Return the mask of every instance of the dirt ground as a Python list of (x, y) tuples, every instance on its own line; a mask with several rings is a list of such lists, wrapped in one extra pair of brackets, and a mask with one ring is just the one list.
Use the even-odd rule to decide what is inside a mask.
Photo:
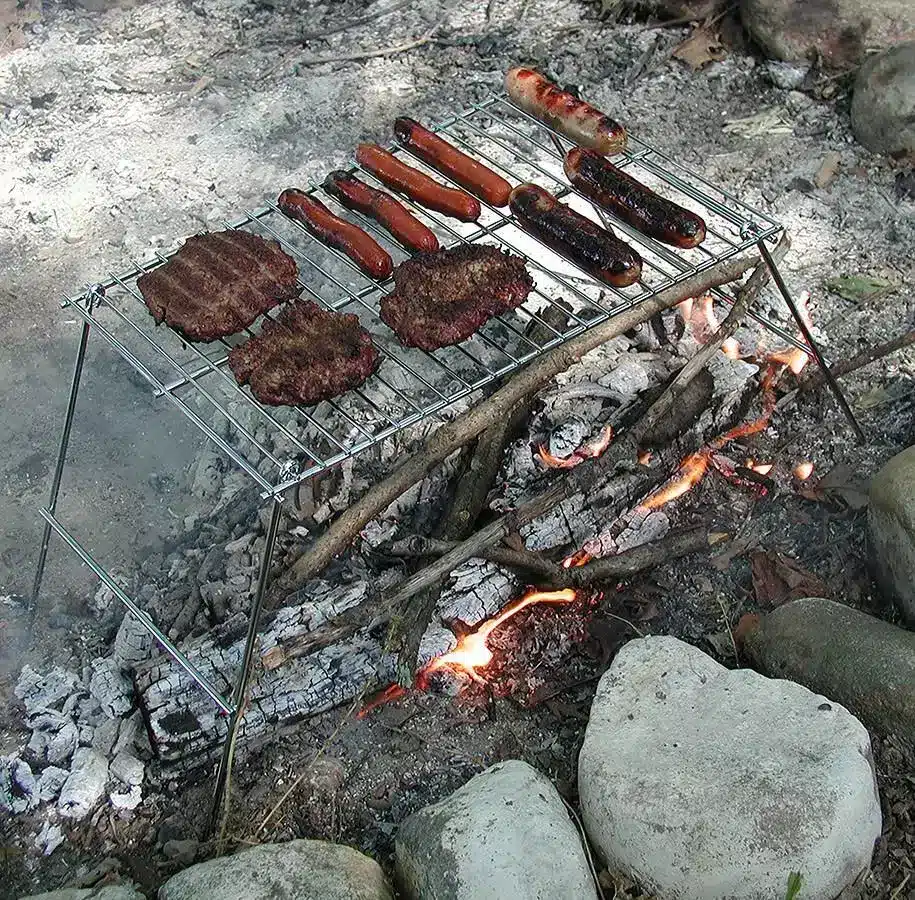
[[(25, 744), (11, 688), (23, 663), (78, 665), (100, 641), (85, 603), (94, 586), (90, 574), (55, 544), (32, 629), (27, 601), (41, 529), (35, 507), (45, 503), (78, 335), (76, 318), (58, 307), (61, 296), (203, 227), (211, 227), (287, 187), (343, 164), (359, 139), (389, 141), (391, 121), (400, 113), (431, 122), (498, 90), (507, 65), (530, 61), (616, 115), (635, 132), (784, 222), (794, 240), (783, 269), (793, 290), (810, 289), (812, 314), (833, 360), (911, 328), (915, 205), (897, 192), (897, 169), (854, 143), (848, 125), (849, 77), (810, 75), (802, 93), (777, 87), (754, 49), (735, 44), (724, 59), (696, 72), (670, 56), (689, 29), (600, 23), (593, 4), (547, 0), (442, 3), (420, 0), (378, 20), (390, 3), (195, 0), (116, 5), (84, 2), (29, 3), (20, 29), (0, 38), (0, 304), (7, 325), (0, 334), (2, 529), (0, 533), (0, 752)], [(457, 704), (442, 694), (412, 697), (335, 731), (344, 711), (325, 714), (247, 755), (236, 772), (228, 833), (232, 842), (320, 835), (349, 841), (389, 861), (397, 821), (502, 757), (522, 756), (550, 774), (573, 803), (575, 760), (595, 679), (628, 626), (611, 619), (562, 657), (557, 695), (530, 711), (517, 698)], [(184, 478), (201, 445), (196, 433), (106, 346), (91, 343), (61, 504), (62, 517), (106, 565), (132, 570), (191, 509)], [(46, 859), (33, 855), (27, 819), (4, 824), (0, 895), (11, 896), (73, 883), (106, 859), (151, 890), (176, 867), (159, 850), (167, 837), (200, 837), (209, 783), (187, 784), (163, 772), (133, 818), (101, 817)], [(863, 481), (913, 438), (912, 352), (902, 352), (843, 380), (869, 441), (857, 447), (830, 399), (814, 395), (786, 405), (754, 449), (760, 458), (811, 459), (820, 473), (843, 462)], [(847, 601), (883, 612), (869, 585), (861, 510), (839, 499), (812, 503), (785, 487), (766, 501), (738, 497), (722, 525), (795, 557)], [(628, 590), (615, 612), (645, 631), (672, 633), (700, 643), (754, 606), (749, 565), (741, 559), (728, 569), (694, 563), (668, 565)], [(915, 771), (911, 749), (888, 737), (875, 744), (888, 840), (878, 852), (866, 897), (915, 897), (912, 836)], [(825, 287), (836, 274), (865, 274), (887, 282), (879, 297), (842, 297)], [(324, 759), (263, 831), (254, 829), (325, 743)], [(720, 486), (710, 481), (680, 513), (684, 524), (720, 507)], [(398, 54), (312, 64), (316, 57), (338, 57), (421, 40), (439, 22), (430, 40)], [(826, 189), (811, 182), (829, 152), (839, 153), (838, 175)], [(364, 16), (373, 21), (324, 37), (303, 38)]]

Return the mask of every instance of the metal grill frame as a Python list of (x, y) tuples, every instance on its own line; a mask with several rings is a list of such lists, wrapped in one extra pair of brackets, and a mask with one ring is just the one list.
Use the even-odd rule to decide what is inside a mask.
[[(227, 716), (227, 736), (216, 780), (213, 822), (221, 801), (231, 757), (233, 737), (241, 713), (282, 505), (289, 489), (417, 423), (442, 416), (454, 404), (511, 373), (543, 353), (701, 271), (755, 247), (781, 282), (767, 246), (777, 243), (784, 226), (631, 134), (627, 149), (611, 159), (621, 168), (650, 173), (681, 201), (685, 198), (710, 223), (708, 240), (693, 251), (676, 251), (613, 219), (611, 225), (639, 250), (645, 262), (642, 279), (630, 289), (611, 288), (586, 275), (555, 272), (521, 251), (536, 280), (550, 279), (572, 303), (571, 327), (559, 334), (527, 302), (520, 312), (498, 317), (491, 326), (527, 351), (513, 353), (486, 330), (456, 348), (445, 348), (453, 357), (482, 368), (478, 377), (467, 379), (441, 352), (380, 348), (386, 361), (364, 387), (345, 396), (365, 404), (379, 427), (354, 416), (340, 397), (325, 407), (351, 430), (352, 440), (341, 440), (314, 409), (297, 409), (296, 415), (326, 441), (332, 452), (319, 452), (244, 389), (238, 387), (226, 364), (227, 341), (214, 342), (215, 357), (163, 325), (156, 330), (134, 282), (139, 275), (165, 263), (177, 250), (162, 254), (94, 284), (78, 295), (65, 297), (61, 305), (80, 315), (82, 328), (48, 506), (39, 510), (45, 525), (33, 590), (33, 603), (39, 593), (52, 530), (68, 545)], [(57, 517), (56, 510), (90, 331), (96, 332), (162, 396), (255, 481), (272, 509), (249, 620), (244, 661), (231, 697), (227, 697), (192, 664)], [(431, 128), (471, 155), (483, 160), (514, 182), (536, 180), (558, 197), (589, 204), (561, 175), (562, 156), (572, 143), (496, 94)], [(302, 268), (339, 290), (336, 300), (327, 301), (309, 280), (299, 278), (303, 294), (330, 309), (356, 309), (369, 316), (378, 314), (371, 302), (391, 287), (391, 280), (369, 283), (354, 290), (336, 272), (359, 272), (346, 255), (323, 246), (270, 203), (224, 226), (247, 229), (278, 240)], [(518, 253), (509, 236), (519, 232), (511, 214), (484, 204), (481, 224), (457, 225), (400, 196), (401, 201), (439, 234), (443, 246), (487, 240)], [(217, 396), (220, 390), (256, 413), (259, 422), (297, 448), (290, 456), (278, 455)], [(229, 441), (194, 407), (198, 402), (222, 415), (243, 441), (245, 451)], [(752, 310), (750, 315), (785, 342), (811, 353), (816, 350), (773, 321)], [(345, 214), (391, 249), (397, 247), (373, 220), (346, 209)], [(412, 396), (392, 383), (393, 367), (424, 386), (428, 397)], [(405, 411), (395, 418), (369, 393), (375, 388), (398, 399)], [(441, 181), (459, 186), (394, 144), (389, 149)], [(333, 262), (323, 263), (293, 244), (287, 236), (290, 230)], [(431, 361), (431, 371), (442, 371), (456, 387), (445, 390), (419, 369)], [(508, 360), (501, 365), (489, 365), (476, 356), (482, 347)], [(550, 337), (539, 343), (531, 338), (525, 324), (536, 321)], [(145, 328), (131, 318), (120, 302), (131, 296)], [(531, 173), (521, 177), (493, 148), (508, 154)], [(537, 286), (531, 296), (541, 305), (555, 302), (546, 289)], [(331, 207), (340, 206), (314, 183), (307, 189)], [(144, 351), (174, 374), (168, 379), (141, 356)], [(732, 305), (734, 296), (726, 287), (714, 290), (716, 300)], [(349, 169), (370, 183), (384, 187), (356, 163)], [(190, 352), (188, 360), (164, 346), (167, 341)], [(530, 144), (532, 151), (522, 155), (508, 141)], [(112, 323), (124, 329), (136, 348), (116, 333)], [(731, 235), (712, 223), (724, 222)], [(474, 140), (491, 148), (487, 153)], [(604, 213), (593, 210), (606, 224)]]

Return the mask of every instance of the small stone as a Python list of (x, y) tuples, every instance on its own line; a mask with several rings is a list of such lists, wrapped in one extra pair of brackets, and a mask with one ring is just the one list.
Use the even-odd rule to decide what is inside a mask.
[(42, 802), (49, 802), (58, 796), (69, 775), (68, 771), (53, 765), (49, 765), (41, 773), (37, 782), (39, 797)]
[(650, 637), (627, 642), (599, 683), (579, 759), (579, 789), (585, 830), (610, 868), (630, 874), (646, 892), (667, 898), (724, 897), (734, 900), (784, 897), (789, 872), (800, 871), (804, 877), (803, 896), (812, 900), (833, 900), (868, 867), (882, 824), (868, 733), (860, 722), (835, 702), (827, 712), (818, 708), (827, 700), (792, 682), (769, 679), (748, 669), (729, 670), (695, 647), (671, 637)]
[(192, 864), (196, 857), (199, 844), (196, 840), (190, 839), (183, 840), (169, 840), (163, 846), (163, 853), (166, 858), (174, 862), (182, 867), (186, 867)]
[(790, 678), (846, 706), (876, 731), (901, 737), (915, 743), (915, 634), (840, 603), (824, 599), (808, 598), (787, 603), (762, 618), (757, 627), (748, 629), (743, 637), (745, 650), (754, 665), (771, 676)]
[(106, 716), (110, 718), (118, 718), (129, 712), (133, 706), (133, 691), (131, 683), (122, 673), (115, 659), (108, 657), (93, 660), (89, 689), (91, 696), (96, 699)]
[(915, 445), (894, 456), (872, 479), (869, 487), (868, 524), (873, 571), (880, 587), (898, 606), (904, 617), (911, 624), (915, 624)]
[(860, 69), (856, 78), (851, 107), (851, 126), (857, 140), (873, 152), (899, 155), (915, 153), (915, 41), (909, 41), (870, 57)]
[(279, 897), (293, 897), (297, 900), (393, 900), (393, 893), (386, 881), (381, 867), (373, 860), (350, 847), (316, 840), (295, 840), (281, 844), (265, 844), (247, 849), (228, 857), (214, 859), (191, 866), (173, 876), (159, 889), (158, 900), (200, 900), (204, 898), (218, 898), (222, 900), (274, 900)]
[(810, 70), (809, 65), (801, 65), (778, 61), (768, 61), (764, 67), (764, 71), (773, 85), (784, 90), (796, 90), (803, 84)]
[(578, 834), (551, 780), (520, 760), (510, 760), (487, 769), (440, 803), (419, 810), (404, 821), (396, 837), (396, 871), (405, 896), (411, 900), (436, 900), (440, 898), (472, 898), (476, 900), (502, 900), (506, 898), (573, 898), (583, 900), (597, 896)]
[(80, 747), (76, 752), (71, 772), (61, 791), (58, 806), (61, 814), (67, 818), (82, 819), (91, 811), (104, 795), (108, 774), (108, 762), (91, 748)]

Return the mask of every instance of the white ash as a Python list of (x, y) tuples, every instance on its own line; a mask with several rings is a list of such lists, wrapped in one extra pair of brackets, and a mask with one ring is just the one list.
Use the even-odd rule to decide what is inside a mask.
[(559, 503), (543, 515), (520, 529), (526, 548), (533, 551), (548, 550), (558, 546), (571, 545), (577, 547), (594, 534), (601, 522), (600, 514), (587, 504), (582, 493), (577, 493)]
[(27, 718), (27, 725), (33, 729), (28, 745), (28, 750), (38, 759), (54, 764), (63, 764), (69, 760), (79, 744), (80, 732), (71, 717), (52, 710), (47, 710)]
[(447, 628), (433, 621), (428, 627), (421, 640), (418, 653), (418, 664), (421, 668), (434, 659), (447, 653), (454, 649), (457, 643), (455, 635)]
[(92, 748), (96, 750), (102, 756), (109, 757), (112, 753), (114, 745), (118, 737), (120, 721), (113, 718), (109, 718), (97, 725), (94, 730), (91, 743)]
[(666, 513), (660, 510), (647, 510), (643, 507), (637, 506), (607, 529), (583, 544), (583, 549), (596, 558), (615, 555), (660, 539), (670, 531), (670, 520)]
[(65, 835), (60, 825), (49, 821), (45, 821), (35, 840), (35, 846), (45, 857), (51, 854), (65, 841)]
[(563, 458), (569, 456), (577, 449), (591, 436), (592, 426), (582, 419), (575, 417), (565, 422), (550, 433), (547, 446), (548, 451), (555, 456)]
[(41, 802), (49, 802), (57, 798), (69, 775), (69, 771), (54, 765), (50, 765), (42, 770), (37, 780), (38, 795)]
[(58, 805), (59, 813), (65, 817), (79, 820), (89, 814), (104, 795), (108, 777), (108, 761), (91, 748), (81, 747), (76, 751), (70, 773), (61, 790)]
[(27, 716), (37, 712), (61, 707), (61, 703), (72, 695), (79, 682), (79, 676), (71, 671), (56, 666), (44, 676), (26, 664), (21, 671), (14, 693), (25, 705)]
[(642, 361), (636, 358), (634, 354), (625, 354), (618, 362), (614, 368), (599, 379), (599, 383), (624, 396), (634, 396), (648, 389), (653, 381)]
[(148, 658), (152, 652), (153, 638), (139, 620), (131, 612), (126, 612), (119, 627), (112, 646), (112, 657), (119, 667), (124, 670), (130, 671), (138, 664)]
[(435, 611), (435, 616), (440, 622), (458, 619), (472, 626), (496, 614), (513, 598), (519, 587), (519, 580), (512, 572), (489, 561), (476, 558), (472, 558), (452, 572), (449, 583), (442, 592)]
[(89, 693), (99, 704), (104, 713), (110, 718), (118, 718), (129, 712), (133, 708), (132, 685), (122, 673), (115, 660), (110, 657), (94, 659), (91, 664), (92, 672), (89, 684)]
[(17, 754), (0, 756), (0, 808), (10, 813), (17, 814), (27, 812), (33, 809), (39, 803), (39, 794), (37, 782), (29, 764)]

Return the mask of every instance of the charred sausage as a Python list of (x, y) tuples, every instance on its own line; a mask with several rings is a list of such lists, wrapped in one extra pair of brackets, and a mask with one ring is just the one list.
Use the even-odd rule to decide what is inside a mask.
[(343, 251), (365, 272), (374, 278), (383, 279), (391, 275), (393, 268), (392, 258), (370, 235), (357, 226), (335, 215), (324, 204), (300, 189), (292, 188), (283, 191), (278, 198), (277, 204), (283, 213), (302, 224), (312, 235), (329, 246)]
[(506, 90), (514, 103), (522, 109), (579, 145), (590, 148), (607, 155), (619, 152), (626, 146), (626, 132), (622, 125), (585, 102), (577, 99), (570, 93), (561, 89), (535, 70), (523, 67), (516, 67), (509, 70), (505, 77)]
[(405, 194), (422, 206), (466, 222), (477, 221), (482, 209), (478, 200), (463, 191), (443, 186), (416, 169), (404, 163), (392, 154), (375, 144), (363, 143), (357, 147), (356, 160), (386, 185)]
[(395, 120), (394, 130), (396, 137), (402, 145), (413, 152), (429, 165), (454, 180), (479, 198), (496, 207), (507, 207), (511, 184), (495, 172), (458, 149), (436, 134), (409, 117), (401, 117)]
[(368, 185), (353, 175), (337, 169), (328, 174), (323, 185), (326, 191), (336, 198), (345, 207), (358, 211), (375, 219), (405, 247), (412, 252), (436, 252), (439, 248), (439, 242), (433, 232), (389, 194)]
[(625, 287), (637, 281), (641, 275), (642, 259), (631, 247), (597, 224), (559, 201), (545, 190), (534, 184), (523, 184), (512, 190), (509, 206), (523, 229), (601, 281), (616, 287)]
[(669, 244), (686, 249), (699, 245), (706, 237), (706, 223), (698, 215), (657, 194), (592, 150), (574, 148), (565, 155), (564, 170), (571, 184), (583, 194), (607, 211), (649, 236)]

